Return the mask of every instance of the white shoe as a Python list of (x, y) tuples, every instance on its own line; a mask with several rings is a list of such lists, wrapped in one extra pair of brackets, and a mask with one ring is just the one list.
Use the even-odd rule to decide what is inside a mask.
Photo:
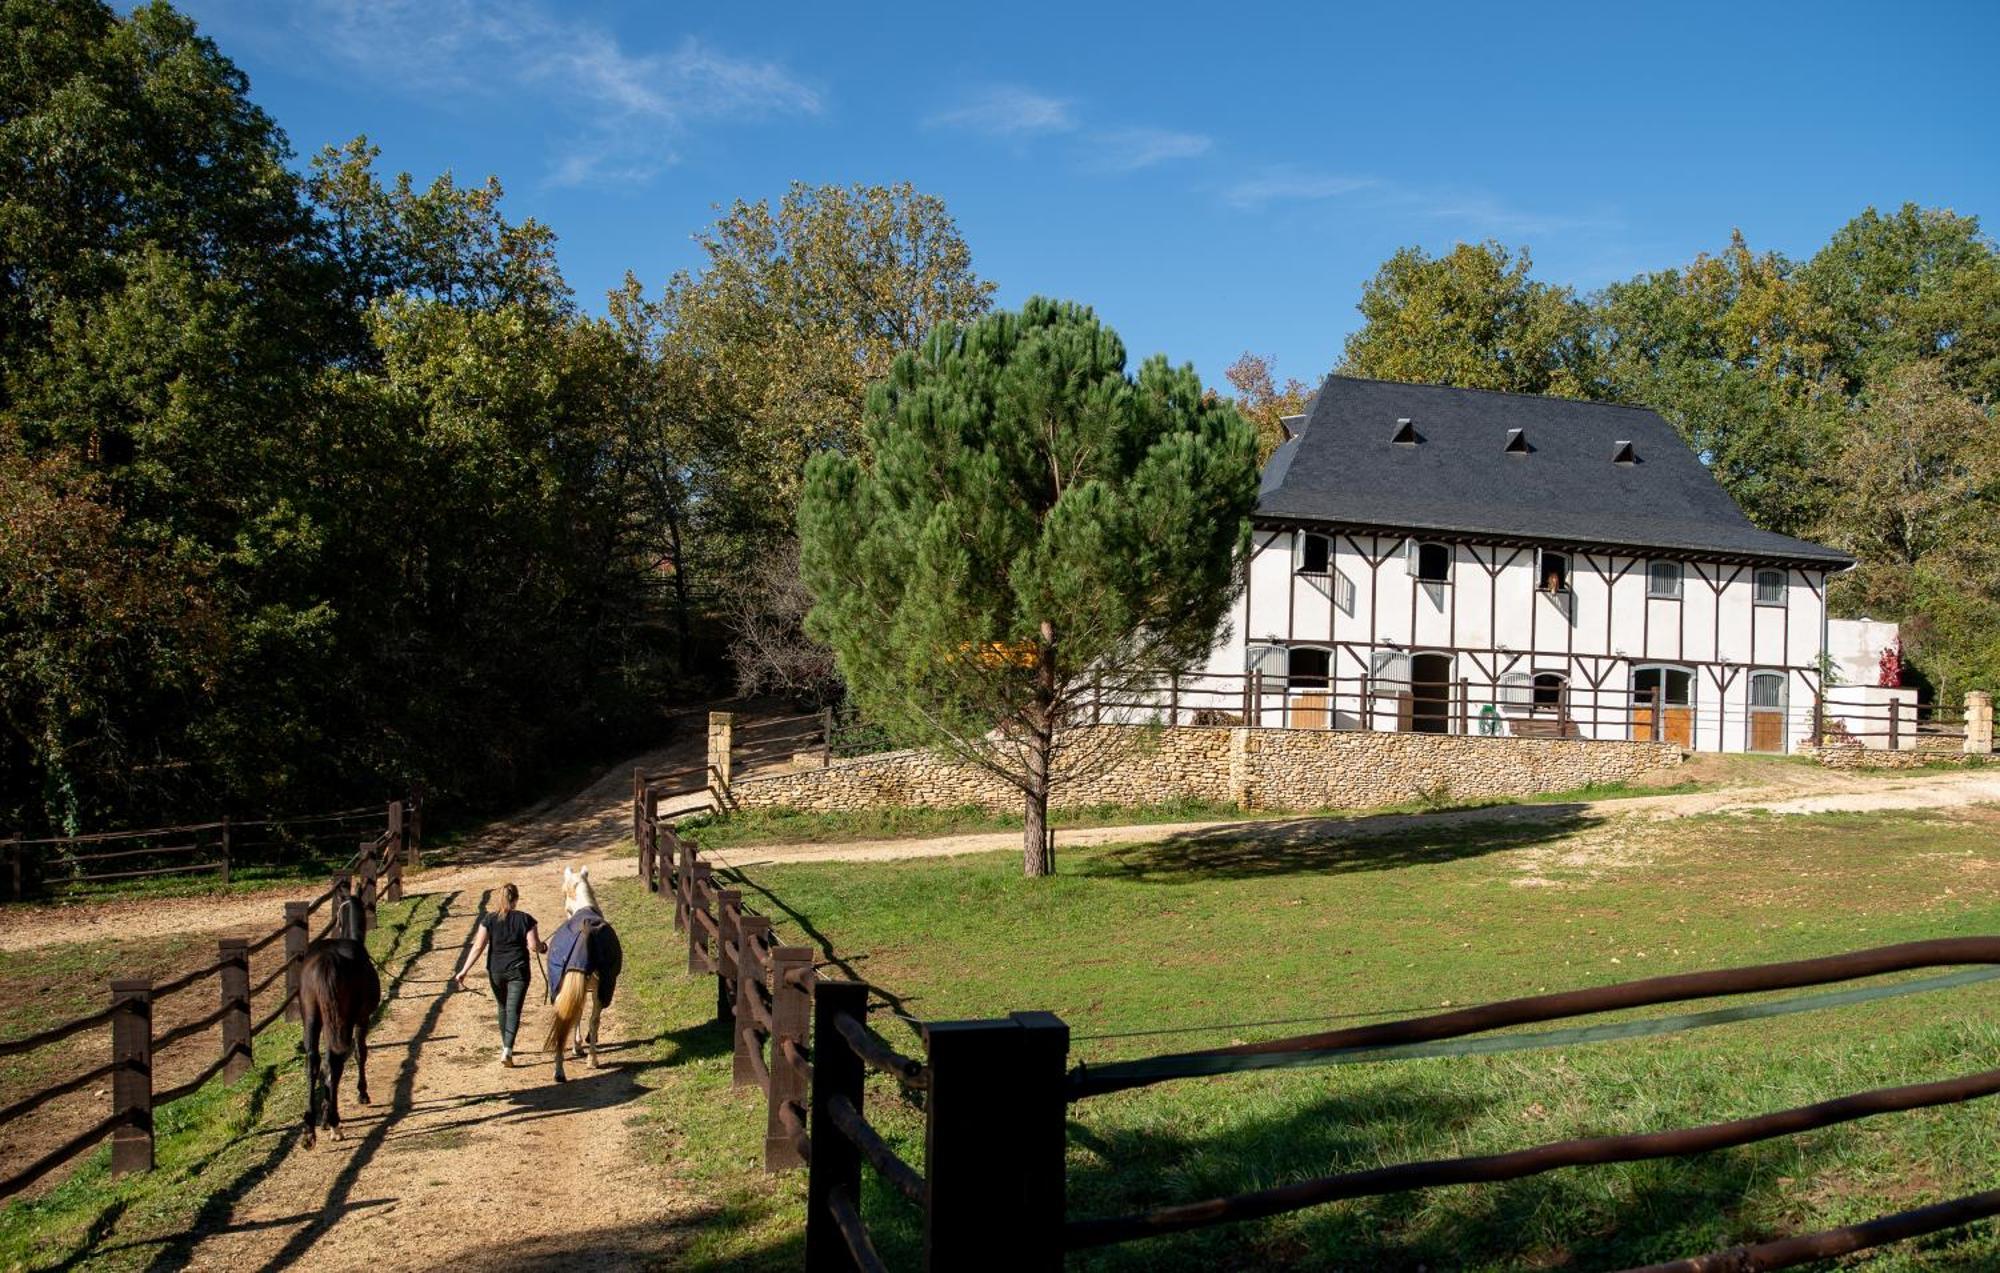
[(505, 1067), (512, 1067), (513, 1063), (513, 1054), (511, 1048), (503, 1047), (500, 1056), (501, 1064)]

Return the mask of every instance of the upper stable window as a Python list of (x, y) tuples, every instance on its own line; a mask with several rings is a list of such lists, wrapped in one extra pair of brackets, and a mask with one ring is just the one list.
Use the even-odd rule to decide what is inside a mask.
[(1407, 564), (1411, 572), (1418, 580), (1429, 583), (1450, 583), (1452, 549), (1445, 544), (1408, 540), (1406, 544)]
[(1321, 575), (1331, 572), (1331, 540), (1326, 536), (1315, 534), (1302, 534), (1300, 538), (1297, 569), (1299, 573)]
[(1649, 563), (1648, 574), (1648, 596), (1655, 598), (1678, 598), (1682, 596), (1683, 568), (1681, 562), (1656, 560)]
[(1288, 687), (1293, 689), (1324, 690), (1330, 686), (1331, 654), (1327, 649), (1310, 647), (1291, 647), (1288, 652)]
[(1540, 555), (1540, 579), (1538, 585), (1540, 591), (1552, 594), (1560, 594), (1568, 591), (1570, 580), (1570, 560), (1566, 554), (1543, 549)]
[(1560, 710), (1568, 680), (1562, 673), (1544, 672), (1534, 675), (1532, 685), (1532, 705), (1537, 710)]
[(1777, 569), (1758, 569), (1754, 577), (1754, 599), (1756, 605), (1782, 606), (1786, 603), (1787, 585), (1786, 571)]

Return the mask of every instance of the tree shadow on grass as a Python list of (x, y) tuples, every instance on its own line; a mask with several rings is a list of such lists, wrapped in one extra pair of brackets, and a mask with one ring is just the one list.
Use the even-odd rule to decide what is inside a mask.
[(1554, 804), (1478, 812), (1478, 816), (1452, 814), (1414, 815), (1394, 814), (1342, 819), (1317, 818), (1232, 824), (1177, 834), (1154, 843), (1123, 846), (1083, 857), (1071, 869), (1080, 876), (1163, 883), (1254, 878), (1298, 874), (1333, 874), (1379, 871), (1455, 861), (1560, 840), (1602, 824), (1604, 819), (1581, 804)]

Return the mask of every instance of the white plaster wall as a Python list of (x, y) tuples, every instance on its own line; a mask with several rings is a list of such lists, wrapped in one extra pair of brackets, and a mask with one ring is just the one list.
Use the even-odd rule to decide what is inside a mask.
[[(1400, 537), (1332, 536), (1331, 567), (1352, 584), (1352, 613), (1336, 605), (1336, 585), (1296, 574), (1292, 532), (1257, 533), (1247, 604), (1239, 597), (1228, 634), (1209, 658), (1208, 669), (1232, 677), (1244, 672), (1246, 646), (1267, 641), (1323, 644), (1333, 649), (1333, 676), (1354, 679), (1368, 672), (1366, 650), (1342, 650), (1343, 641), (1374, 648), (1448, 647), (1493, 652), (1477, 660), (1456, 656), (1453, 676), (1470, 680), (1472, 711), (1493, 698), (1485, 664), (1500, 672), (1560, 671), (1568, 675), (1585, 736), (1623, 739), (1629, 732), (1628, 695), (1638, 665), (1723, 663), (1721, 687), (1707, 667), (1695, 669), (1695, 746), (1704, 750), (1742, 751), (1748, 744), (1749, 673), (1757, 669), (1787, 670), (1788, 742), (1809, 741), (1820, 637), (1822, 573), (1789, 571), (1785, 606), (1756, 606), (1753, 567), (1687, 564), (1679, 600), (1648, 598), (1646, 559), (1580, 552), (1571, 555), (1571, 617), (1538, 592), (1541, 562), (1535, 550), (1455, 546), (1452, 583), (1433, 590), (1411, 576)], [(1394, 728), (1394, 711), (1386, 704), (1364, 703), (1351, 685), (1336, 694), (1333, 705), (1338, 723)], [(1881, 640), (1882, 624), (1854, 641)], [(1502, 563), (1492, 579), (1481, 561)], [(1602, 675), (1601, 691), (1590, 690), (1591, 676)], [(1381, 558), (1380, 570), (1371, 572), (1368, 554)]]

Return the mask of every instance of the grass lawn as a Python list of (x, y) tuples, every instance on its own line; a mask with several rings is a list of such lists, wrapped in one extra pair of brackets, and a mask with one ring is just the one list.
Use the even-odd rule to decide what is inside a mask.
[[(700, 814), (682, 820), (678, 830), (715, 849), (747, 845), (830, 844), (1021, 830), (1023, 815), (968, 805), (942, 808), (895, 807), (841, 812), (816, 812), (790, 808), (750, 809), (726, 815)], [(1567, 803), (1687, 793), (1717, 784), (1692, 780), (1670, 783), (1603, 783), (1566, 791), (1491, 800), (1414, 802), (1359, 811), (1329, 808), (1245, 811), (1230, 803), (1187, 800), (1133, 806), (1108, 804), (1051, 810), (1051, 822), (1057, 831), (1181, 822), (1270, 821), (1312, 817), (1349, 817), (1492, 807), (1501, 805)]]
[[(1663, 973), (1824, 954), (1918, 938), (2000, 932), (2000, 816), (1979, 809), (1943, 814), (1706, 817), (1664, 821), (1579, 812), (1366, 839), (1205, 833), (1152, 845), (1063, 850), (1057, 878), (1022, 880), (1014, 853), (891, 863), (754, 867), (742, 886), (789, 940), (821, 940), (911, 1014), (930, 1020), (1051, 1009), (1071, 1024), (1074, 1062), (1141, 1056)], [(1671, 1036), (1557, 1050), (1183, 1080), (1071, 1106), (1068, 1197), (1072, 1217), (1106, 1216), (1396, 1162), (1507, 1150), (1574, 1137), (1685, 1126), (1789, 1107), (1879, 1086), (1946, 1078), (2000, 1065), (2000, 985), (1991, 984)], [(1561, 1171), (1525, 1181), (1336, 1203), (1284, 1217), (1100, 1250), (1072, 1260), (1080, 1269), (1613, 1269), (1839, 1224), (1990, 1187), (2000, 1172), (2000, 1106), (1978, 1103), (1871, 1120), (1697, 1158)], [(685, 974), (661, 904), (631, 882), (614, 883), (607, 901), (633, 955), (634, 1010), (678, 1050), (645, 1114), (644, 1143), (711, 1208), (690, 1267), (797, 1267), (805, 1178), (761, 1174), (762, 1098), (730, 1086), (726, 1041), (712, 1026), (713, 984)], [(2000, 1231), (1986, 1225), (1888, 1249), (1871, 1270), (1967, 1270), (2000, 1267)], [(916, 1260), (914, 1214), (898, 1196), (871, 1182), (862, 1206), (892, 1267)], [(921, 1115), (878, 1086), (867, 1113), (919, 1167)], [(918, 1047), (886, 1012), (876, 1025), (907, 1051)]]
[[(227, 1215), (228, 1207), (278, 1163), (291, 1146), (304, 1116), (302, 1082), (277, 1083), (279, 1076), (304, 1064), (296, 1053), (300, 1031), (282, 1020), (255, 1038), (252, 1071), (233, 1086), (216, 1077), (192, 1095), (155, 1110), (156, 1170), (122, 1177), (110, 1175), (108, 1142), (87, 1153), (72, 1175), (42, 1195), (0, 1206), (0, 1268), (11, 1270), (85, 1266), (96, 1271), (171, 1268), (184, 1264), (199, 1225)], [(106, 958), (115, 957), (119, 970), (146, 971), (148, 959), (174, 966), (169, 947), (79, 943), (0, 957), (0, 975), (37, 977), (42, 989), (33, 1008), (13, 1011), (0, 1024), (0, 1037), (15, 1037), (102, 1005)], [(431, 936), (441, 919), (441, 898), (427, 895), (378, 908), (379, 925), (367, 939), (383, 975), (385, 1000)], [(14, 1066), (69, 1049), (62, 1045), (6, 1061), (10, 1085)], [(73, 1074), (80, 1065), (72, 1055), (61, 1070)]]

